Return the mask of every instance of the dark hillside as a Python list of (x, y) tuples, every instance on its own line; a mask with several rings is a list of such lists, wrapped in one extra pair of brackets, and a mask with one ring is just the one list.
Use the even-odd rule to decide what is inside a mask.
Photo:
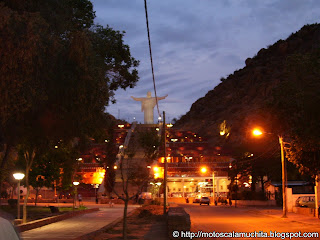
[[(242, 69), (236, 71), (225, 79), (221, 79), (222, 82), (202, 98), (198, 99), (192, 106), (189, 112), (184, 115), (176, 122), (175, 127), (186, 130), (187, 129), (191, 130), (207, 137), (216, 143), (221, 138), (219, 135), (220, 125), (225, 119), (230, 132), (230, 138), (231, 142), (238, 141), (240, 136), (247, 134), (248, 127), (254, 123), (259, 122), (263, 125), (264, 118), (268, 115), (264, 116), (261, 113), (266, 106), (268, 102), (272, 100), (273, 91), (281, 81), (288, 80), (288, 74), (286, 74), (287, 62), (288, 57), (297, 54), (305, 54), (313, 52), (320, 48), (320, 24), (305, 25), (301, 30), (293, 34), (285, 40), (280, 40), (266, 49), (263, 48), (252, 58), (245, 59), (246, 66)], [(318, 78), (314, 81), (320, 81)]]

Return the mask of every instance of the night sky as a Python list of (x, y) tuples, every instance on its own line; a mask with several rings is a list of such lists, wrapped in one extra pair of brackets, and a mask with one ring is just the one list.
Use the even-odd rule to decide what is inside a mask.
[[(319, 22), (320, 1), (314, 0), (267, 0), (261, 1), (249, 0), (147, 0), (150, 31), (157, 92), (158, 96), (170, 95), (165, 99), (159, 102), (160, 112), (166, 111), (166, 122), (185, 114), (196, 100), (202, 97), (220, 83), (220, 78), (224, 77), (245, 66), (245, 61), (248, 57), (252, 57), (262, 48), (266, 48), (280, 39), (285, 39), (293, 32), (297, 32), (303, 25)], [(104, 26), (108, 25), (116, 30), (125, 31), (124, 42), (130, 46), (132, 56), (140, 61), (139, 72), (140, 80), (134, 89), (118, 90), (115, 95), (117, 102), (107, 107), (107, 111), (115, 116), (131, 122), (135, 116), (138, 122), (143, 122), (143, 115), (140, 104), (129, 97), (145, 97), (148, 90), (154, 95), (145, 17), (144, 0), (92, 0), (96, 14), (96, 23)], [(155, 107), (155, 120), (158, 116)]]

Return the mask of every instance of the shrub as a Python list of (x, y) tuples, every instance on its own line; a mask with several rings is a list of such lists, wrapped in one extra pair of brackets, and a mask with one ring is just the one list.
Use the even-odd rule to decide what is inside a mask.
[(17, 207), (17, 203), (18, 203), (17, 199), (8, 199), (8, 203), (11, 208)]

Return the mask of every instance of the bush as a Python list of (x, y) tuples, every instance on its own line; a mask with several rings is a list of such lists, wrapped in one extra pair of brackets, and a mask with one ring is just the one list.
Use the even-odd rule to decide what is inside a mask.
[(151, 205), (161, 205), (161, 202), (157, 200), (152, 200), (150, 204)]
[(1, 198), (3, 198), (7, 199), (8, 198), (8, 194), (7, 191), (2, 191), (1, 194)]
[(54, 206), (49, 206), (49, 207), (51, 211), (51, 213), (59, 213), (60, 211), (58, 210), (60, 209)]
[(247, 191), (243, 191), (238, 194), (238, 198), (241, 200), (267, 200), (265, 193), (261, 192), (263, 191), (257, 192)]
[(17, 207), (17, 203), (18, 203), (17, 199), (8, 199), (8, 203), (11, 208), (13, 208)]

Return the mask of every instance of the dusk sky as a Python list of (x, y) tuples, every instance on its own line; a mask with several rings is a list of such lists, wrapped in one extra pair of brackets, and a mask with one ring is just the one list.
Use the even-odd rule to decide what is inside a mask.
[[(166, 111), (166, 122), (179, 117), (189, 111), (192, 104), (220, 83), (220, 78), (224, 77), (245, 66), (245, 61), (248, 57), (252, 57), (262, 48), (266, 48), (280, 39), (285, 39), (293, 32), (297, 32), (303, 25), (319, 22), (320, 1), (314, 0), (266, 0), (262, 1), (254, 0), (147, 0), (148, 13), (157, 91), (158, 96), (168, 95), (167, 99), (159, 101), (160, 112)], [(134, 89), (118, 90), (115, 96), (117, 103), (107, 107), (107, 111), (116, 117), (132, 122), (134, 116), (138, 122), (143, 122), (143, 115), (140, 104), (129, 97), (145, 97), (149, 90), (154, 97), (144, 6), (144, 0), (92, 0), (96, 14), (96, 23), (104, 26), (108, 25), (116, 30), (125, 31), (124, 42), (130, 46), (132, 56), (140, 61), (139, 72), (140, 80)], [(158, 116), (155, 107), (154, 115), (156, 120)]]

